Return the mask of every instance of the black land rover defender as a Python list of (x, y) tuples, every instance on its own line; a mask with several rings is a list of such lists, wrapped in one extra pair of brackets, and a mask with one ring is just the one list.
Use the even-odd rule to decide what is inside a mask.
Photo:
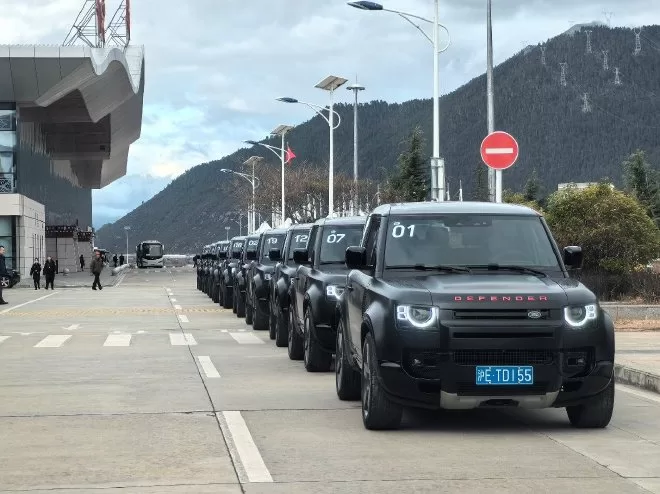
[[(269, 300), (271, 275), (274, 268), (275, 262), (270, 259), (269, 254), (271, 249), (278, 250), (282, 248), (287, 233), (287, 229), (273, 229), (264, 232), (260, 239), (258, 251), (254, 255), (253, 262), (248, 270), (246, 276), (247, 284), (246, 305), (247, 303), (246, 311), (252, 311), (252, 322), (254, 330), (264, 330), (269, 329)], [(271, 339), (274, 339), (274, 335), (271, 331)]]
[(246, 324), (252, 324), (252, 311), (246, 311), (247, 272), (254, 261), (249, 258), (254, 258), (259, 246), (259, 241), (262, 233), (247, 235), (246, 243), (242, 252), (240, 260), (237, 267), (234, 271), (234, 311), (238, 317), (246, 317)]
[(289, 318), (288, 311), (290, 303), (289, 296), (289, 290), (292, 278), (295, 274), (299, 265), (293, 259), (293, 252), (297, 249), (305, 249), (309, 238), (309, 234), (312, 224), (292, 225), (289, 229), (282, 249), (271, 249), (269, 255), (272, 261), (277, 261), (271, 279), (269, 300), (270, 304), (270, 333), (274, 335), (276, 346), (281, 347), (288, 346), (288, 324)]
[(228, 309), (233, 307), (234, 297), (233, 289), (234, 285), (233, 281), (234, 275), (234, 271), (237, 267), (239, 263), (246, 237), (244, 236), (235, 236), (230, 241), (229, 255), (227, 260), (223, 265), (222, 276), (220, 282), (221, 286), (223, 307)]
[(220, 291), (220, 285), (221, 271), (224, 260), (226, 257), (226, 251), (230, 241), (220, 241), (215, 244), (214, 253), (215, 258), (213, 272), (213, 280), (212, 299), (214, 303), (220, 303), (221, 292)]
[(346, 280), (347, 270), (345, 263), (345, 252), (347, 247), (360, 242), (367, 216), (338, 218), (326, 218), (318, 220), (311, 229), (307, 249), (294, 250), (294, 261), (300, 264), (290, 288), (290, 324), (288, 336), (288, 354), (293, 361), (303, 358), (306, 371), (326, 371), (330, 370), (335, 349), (335, 309), (338, 298), (343, 291)]
[(565, 407), (571, 423), (577, 427), (606, 427), (611, 419), (614, 399), (613, 367), (615, 348), (613, 322), (590, 290), (569, 276), (567, 268), (580, 268), (583, 256), (580, 247), (566, 246), (561, 254), (543, 217), (531, 209), (510, 204), (448, 202), (444, 203), (415, 203), (379, 206), (370, 214), (360, 246), (348, 247), (345, 260), (350, 269), (344, 294), (337, 306), (339, 321), (337, 332), (336, 387), (340, 399), (358, 399), (361, 393), (363, 423), (367, 429), (397, 428), (404, 405), (431, 408), (466, 409), (484, 406), (534, 408)]

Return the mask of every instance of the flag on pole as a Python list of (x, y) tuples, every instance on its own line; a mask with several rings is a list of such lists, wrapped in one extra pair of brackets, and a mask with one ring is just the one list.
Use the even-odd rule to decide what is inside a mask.
[(297, 157), (296, 156), (289, 146), (287, 144), (287, 148), (285, 158), (285, 163), (288, 164), (289, 164), (291, 160), (292, 160)]

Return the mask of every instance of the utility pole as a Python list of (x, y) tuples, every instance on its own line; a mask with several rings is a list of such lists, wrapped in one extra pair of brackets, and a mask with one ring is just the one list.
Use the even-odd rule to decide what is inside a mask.
[(547, 47), (543, 46), (540, 47), (541, 53), (541, 63), (542, 65), (546, 65), (546, 55), (545, 57)]
[[(493, 78), (493, 57), (492, 34), (491, 0), (487, 0), (487, 116), (488, 136), (495, 131), (494, 116), (494, 101)], [(488, 167), (488, 178), (489, 202), (496, 202), (496, 188), (497, 174), (501, 175), (501, 171), (496, 172), (493, 168)]]
[(561, 68), (560, 85), (565, 86), (567, 85), (566, 76), (566, 71), (568, 64), (565, 62), (561, 62), (560, 65)]
[(583, 103), (582, 112), (585, 113), (591, 112), (591, 106), (588, 100), (588, 94), (586, 93), (584, 93), (582, 99), (583, 99)]
[(621, 85), (622, 83), (620, 77), (619, 68), (617, 67), (615, 67), (615, 77), (614, 84), (617, 85)]
[(607, 71), (608, 69), (609, 71), (608, 58), (608, 50), (602, 50), (603, 56), (603, 70)]
[(587, 44), (586, 53), (588, 54), (592, 53), (591, 35), (592, 31), (593, 30), (586, 30), (587, 40)]
[(359, 205), (358, 182), (358, 95), (359, 91), (365, 90), (365, 87), (358, 84), (356, 75), (356, 83), (347, 87), (347, 90), (352, 90), (354, 93), (354, 143), (353, 158), (354, 188), (352, 214), (359, 214), (360, 207)]
[(638, 56), (641, 51), (641, 38), (640, 40), (641, 34), (641, 28), (635, 28), (633, 29), (635, 36), (635, 49), (633, 53), (634, 56)]

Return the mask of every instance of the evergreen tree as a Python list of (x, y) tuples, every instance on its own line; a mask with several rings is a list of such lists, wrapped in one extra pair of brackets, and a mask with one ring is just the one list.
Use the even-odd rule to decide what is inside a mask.
[(477, 164), (474, 174), (474, 186), (472, 195), (473, 201), (488, 202), (489, 198), (488, 181), (488, 174), (487, 167), (483, 164)]
[(526, 201), (538, 201), (541, 191), (541, 184), (537, 174), (537, 172), (535, 168), (525, 184), (523, 191), (523, 196)]
[(624, 178), (626, 185), (630, 192), (642, 205), (646, 210), (650, 218), (658, 225), (660, 225), (660, 185), (657, 173), (652, 169), (647, 160), (645, 152), (641, 150), (637, 150), (624, 161)]
[(394, 176), (389, 179), (386, 188), (386, 196), (391, 200), (406, 202), (414, 202), (426, 200), (430, 189), (427, 174), (425, 170), (426, 165), (423, 153), (424, 142), (422, 129), (418, 126), (414, 128), (407, 141), (408, 147), (399, 157), (397, 170)]

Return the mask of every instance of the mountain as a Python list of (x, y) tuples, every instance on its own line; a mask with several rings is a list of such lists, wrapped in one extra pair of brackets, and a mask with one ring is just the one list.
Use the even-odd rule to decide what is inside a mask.
[[(641, 53), (634, 55), (635, 33), (628, 28), (609, 28), (596, 23), (586, 26), (574, 26), (569, 32), (522, 50), (494, 69), (495, 129), (509, 131), (517, 138), (521, 154), (515, 165), (503, 173), (504, 188), (519, 190), (535, 169), (546, 192), (550, 193), (562, 182), (588, 182), (606, 178), (621, 184), (621, 162), (637, 148), (645, 150), (652, 163), (660, 163), (660, 124), (657, 117), (660, 112), (660, 26), (644, 26), (641, 32)], [(226, 237), (225, 226), (231, 227), (230, 236), (238, 233), (237, 225), (227, 214), (236, 208), (230, 192), (236, 183), (230, 176), (219, 172), (221, 168), (240, 169), (241, 163), (251, 155), (260, 155), (272, 162), (273, 157), (268, 150), (259, 147), (239, 150), (219, 160), (198, 165), (176, 179), (163, 190), (117, 222), (98, 230), (98, 245), (118, 251), (125, 249), (123, 225), (131, 224), (131, 239), (158, 238), (170, 253), (196, 253), (203, 245)], [(479, 152), (480, 144), (487, 132), (486, 105), (486, 76), (481, 75), (441, 99), (441, 147), (450, 191), (455, 199), (461, 180), (465, 198), (471, 197), (477, 167), (482, 165)], [(424, 130), (426, 154), (430, 157), (432, 149), (432, 107), (430, 98), (391, 105), (382, 100), (359, 105), (360, 131), (360, 176), (380, 180), (394, 167), (403, 148), (402, 142), (417, 124)], [(326, 166), (329, 148), (327, 123), (317, 116), (292, 130), (287, 137), (298, 155), (319, 166)], [(352, 105), (340, 104), (335, 107), (342, 117), (342, 124), (335, 132), (335, 170), (352, 175)], [(587, 54), (587, 26), (590, 31), (592, 52)], [(565, 63), (565, 86), (561, 82), (561, 63)], [(263, 140), (269, 144), (277, 145), (276, 140)], [(303, 166), (297, 159), (292, 166)]]

